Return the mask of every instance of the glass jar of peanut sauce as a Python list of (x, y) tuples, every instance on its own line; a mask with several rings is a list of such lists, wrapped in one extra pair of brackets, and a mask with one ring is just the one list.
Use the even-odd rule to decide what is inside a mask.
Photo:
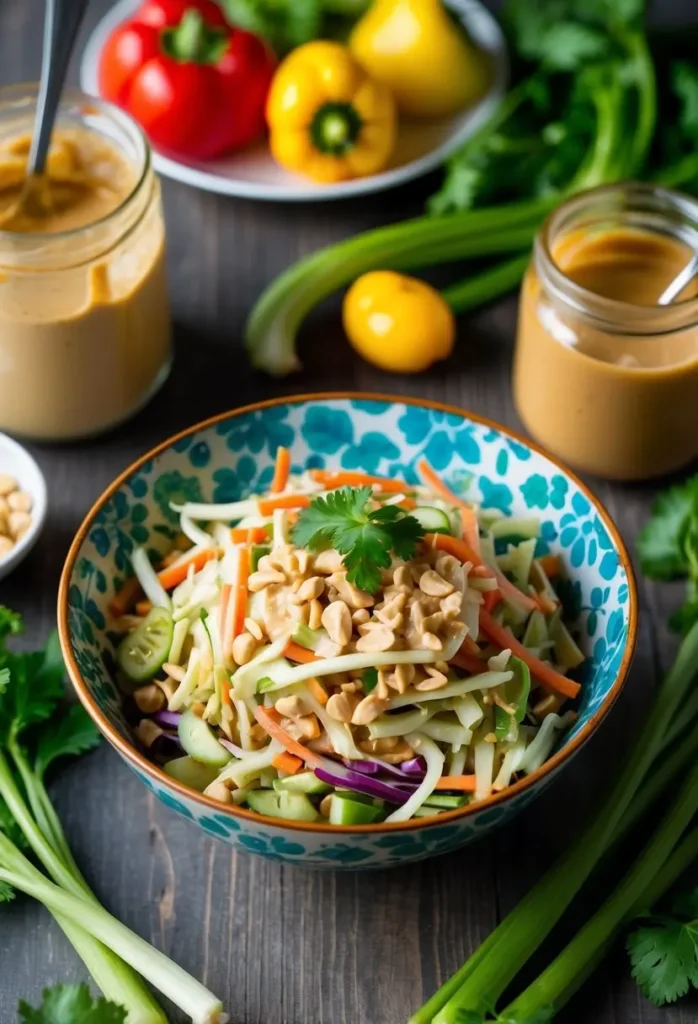
[(522, 422), (536, 440), (576, 468), (611, 479), (636, 480), (655, 477), (680, 468), (698, 455), (698, 285), (694, 279), (671, 305), (657, 305), (662, 292), (698, 252), (698, 203), (688, 197), (654, 185), (627, 183), (593, 189), (566, 202), (550, 215), (536, 238), (533, 257), (522, 286), (513, 376), (514, 401)]
[(28, 212), (19, 200), (24, 181), (36, 103), (36, 89), (28, 85), (0, 89), (0, 429), (38, 440), (61, 441), (99, 434), (126, 419), (144, 405), (167, 378), (171, 360), (170, 315), (165, 276), (164, 253), (165, 235), (159, 184), (153, 172), (148, 142), (134, 121), (112, 105), (69, 89), (62, 98), (47, 165), (44, 205)]

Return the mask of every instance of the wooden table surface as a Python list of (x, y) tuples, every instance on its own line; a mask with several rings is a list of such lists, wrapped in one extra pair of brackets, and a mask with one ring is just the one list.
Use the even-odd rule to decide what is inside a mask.
[[(222, 996), (235, 1024), (400, 1024), (466, 957), (524, 894), (604, 790), (605, 780), (619, 763), (661, 669), (669, 663), (675, 642), (666, 629), (668, 594), (640, 580), (642, 626), (636, 660), (624, 695), (599, 735), (526, 816), (492, 838), (445, 857), (414, 866), (373, 873), (314, 873), (232, 852), (165, 810), (107, 746), (65, 770), (55, 785), (56, 801), (78, 861), (107, 908)], [(148, 409), (119, 431), (95, 442), (33, 449), (49, 481), (50, 509), (47, 528), (29, 560), (0, 587), (0, 599), (26, 616), (29, 642), (40, 642), (54, 625), (57, 582), (70, 539), (91, 502), (123, 467), (155, 443), (196, 420), (240, 404), (284, 393), (342, 388), (399, 393), (440, 399), (517, 427), (510, 396), (509, 373), (516, 309), (514, 296), (462, 321), (457, 352), (448, 364), (425, 376), (407, 379), (382, 374), (356, 359), (340, 334), (336, 303), (325, 306), (303, 335), (304, 372), (278, 383), (251, 372), (240, 345), (244, 317), (264, 284), (301, 254), (370, 226), (419, 212), (438, 179), (433, 177), (415, 186), (347, 203), (285, 206), (224, 199), (164, 182), (177, 359), (170, 382)], [(38, 906), (20, 898), (0, 916), (0, 1024), (14, 1022), (18, 997), (37, 997), (42, 986), (85, 976), (82, 965), (48, 915)], [(698, 1003), (657, 1011), (639, 995), (619, 950), (558, 1019), (575, 1024), (675, 1024), (698, 1021)], [(38, 73), (41, 7), (39, 0), (0, 0), (0, 84), (32, 79)], [(591, 482), (631, 545), (647, 513), (653, 489)], [(675, 22), (692, 12), (694, 0), (663, 0), (661, 15)], [(95, 0), (88, 14), (88, 29), (109, 5)]]

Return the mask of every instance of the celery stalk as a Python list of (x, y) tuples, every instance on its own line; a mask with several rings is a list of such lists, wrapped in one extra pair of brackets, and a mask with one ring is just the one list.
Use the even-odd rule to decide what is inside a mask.
[(551, 199), (509, 204), (489, 210), (467, 211), (447, 217), (423, 217), (366, 232), (348, 240), (329, 246), (303, 258), (275, 279), (262, 295), (251, 312), (246, 329), (247, 346), (254, 366), (282, 376), (299, 366), (295, 350), (295, 336), (304, 318), (321, 300), (366, 271), (379, 268), (406, 270), (474, 257), (522, 250), (530, 245), (538, 225), (554, 204)]
[(602, 906), (544, 972), (504, 1012), (513, 1019), (525, 1021), (544, 1006), (558, 1010), (579, 987), (586, 976), (584, 972), (587, 965), (596, 962), (596, 954), (600, 946), (612, 938), (619, 927), (649, 905), (645, 896), (698, 809), (698, 764), (690, 773), (678, 797), (648, 844), (629, 872)]
[(529, 957), (553, 927), (611, 842), (629, 809), (633, 798), (664, 742), (666, 734), (698, 670), (698, 623), (689, 632), (682, 643), (673, 666), (660, 686), (647, 719), (620, 778), (596, 818), (580, 840), (558, 860), (521, 902), (500, 924), (475, 954), (411, 1019), (412, 1024), (453, 1024), (460, 1010), (481, 1010), (495, 1002)]

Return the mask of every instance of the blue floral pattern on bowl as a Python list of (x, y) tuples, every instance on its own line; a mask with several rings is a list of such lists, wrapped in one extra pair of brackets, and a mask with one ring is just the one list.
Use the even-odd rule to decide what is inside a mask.
[(221, 808), (174, 783), (133, 751), (135, 745), (114, 680), (114, 636), (109, 629), (108, 604), (129, 573), (128, 556), (134, 544), (145, 545), (155, 556), (167, 549), (177, 525), (169, 507), (170, 500), (232, 501), (269, 487), (277, 445), (290, 447), (294, 470), (328, 466), (416, 480), (415, 465), (424, 456), (457, 493), (509, 514), (536, 514), (542, 519), (538, 551), (561, 554), (567, 572), (559, 587), (567, 613), (587, 655), (577, 723), (560, 744), (563, 753), (616, 694), (622, 663), (628, 664), (634, 639), (634, 588), (626, 570), (627, 557), (610, 534), (604, 513), (572, 477), (543, 455), (501, 430), (458, 412), (405, 401), (366, 398), (320, 397), (285, 401), (236, 413), (185, 434), (156, 456), (137, 465), (125, 482), (102, 502), (81, 529), (78, 546), (69, 559), (62, 587), (61, 623), (66, 656), (80, 696), (90, 704), (98, 722), (130, 766), (162, 803), (209, 834), (235, 847), (273, 859), (320, 868), (382, 867), (422, 859), (457, 848), (510, 819), (540, 793), (567, 760), (561, 756), (558, 764), (534, 782), (465, 814), (456, 812), (438, 819), (420, 819), (405, 826), (349, 830), (304, 828)]

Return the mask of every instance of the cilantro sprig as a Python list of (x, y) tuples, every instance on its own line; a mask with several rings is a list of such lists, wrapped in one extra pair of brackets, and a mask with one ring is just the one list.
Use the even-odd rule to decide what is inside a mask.
[[(46, 773), (59, 758), (81, 754), (99, 743), (98, 731), (82, 707), (68, 704), (64, 698), (64, 667), (56, 634), (50, 636), (44, 649), (19, 653), (7, 647), (7, 641), (22, 631), (22, 618), (0, 605), (0, 904), (20, 892), (40, 900), (52, 913), (97, 980), (105, 998), (93, 1001), (86, 986), (64, 986), (45, 992), (43, 1004), (38, 1010), (21, 1003), (20, 1016), (24, 1024), (120, 1024), (128, 1017), (156, 1024), (166, 1024), (165, 1015), (139, 976), (141, 975), (196, 1021), (217, 1019), (222, 1004), (211, 992), (157, 950), (149, 947), (102, 907), (78, 869), (45, 784)], [(47, 874), (40, 873), (25, 854), (30, 849)]]
[(686, 579), (686, 597), (683, 605), (670, 619), (671, 626), (685, 634), (698, 619), (698, 475), (694, 475), (681, 485), (673, 487), (659, 495), (652, 509), (652, 516), (639, 535), (637, 548), (643, 573), (650, 578), (662, 581)]
[(644, 994), (657, 1005), (673, 1002), (687, 994), (691, 987), (698, 988), (698, 888), (692, 892), (679, 898), (674, 902), (671, 914), (654, 917), (631, 933), (626, 943), (631, 962), (633, 975)]
[(418, 520), (393, 504), (372, 510), (368, 506), (372, 494), (370, 486), (357, 488), (344, 487), (327, 495), (313, 498), (308, 508), (301, 511), (291, 533), (292, 539), (297, 546), (316, 551), (332, 546), (342, 555), (348, 580), (362, 590), (372, 594), (381, 586), (381, 569), (390, 568), (392, 552), (405, 561), (413, 557), (417, 544), (424, 537), (424, 531)]
[(22, 1000), (19, 1005), (19, 1021), (23, 1024), (125, 1024), (127, 1014), (124, 1008), (102, 998), (93, 999), (87, 984), (65, 984), (44, 990), (41, 1005), (37, 1008), (32, 1007)]

